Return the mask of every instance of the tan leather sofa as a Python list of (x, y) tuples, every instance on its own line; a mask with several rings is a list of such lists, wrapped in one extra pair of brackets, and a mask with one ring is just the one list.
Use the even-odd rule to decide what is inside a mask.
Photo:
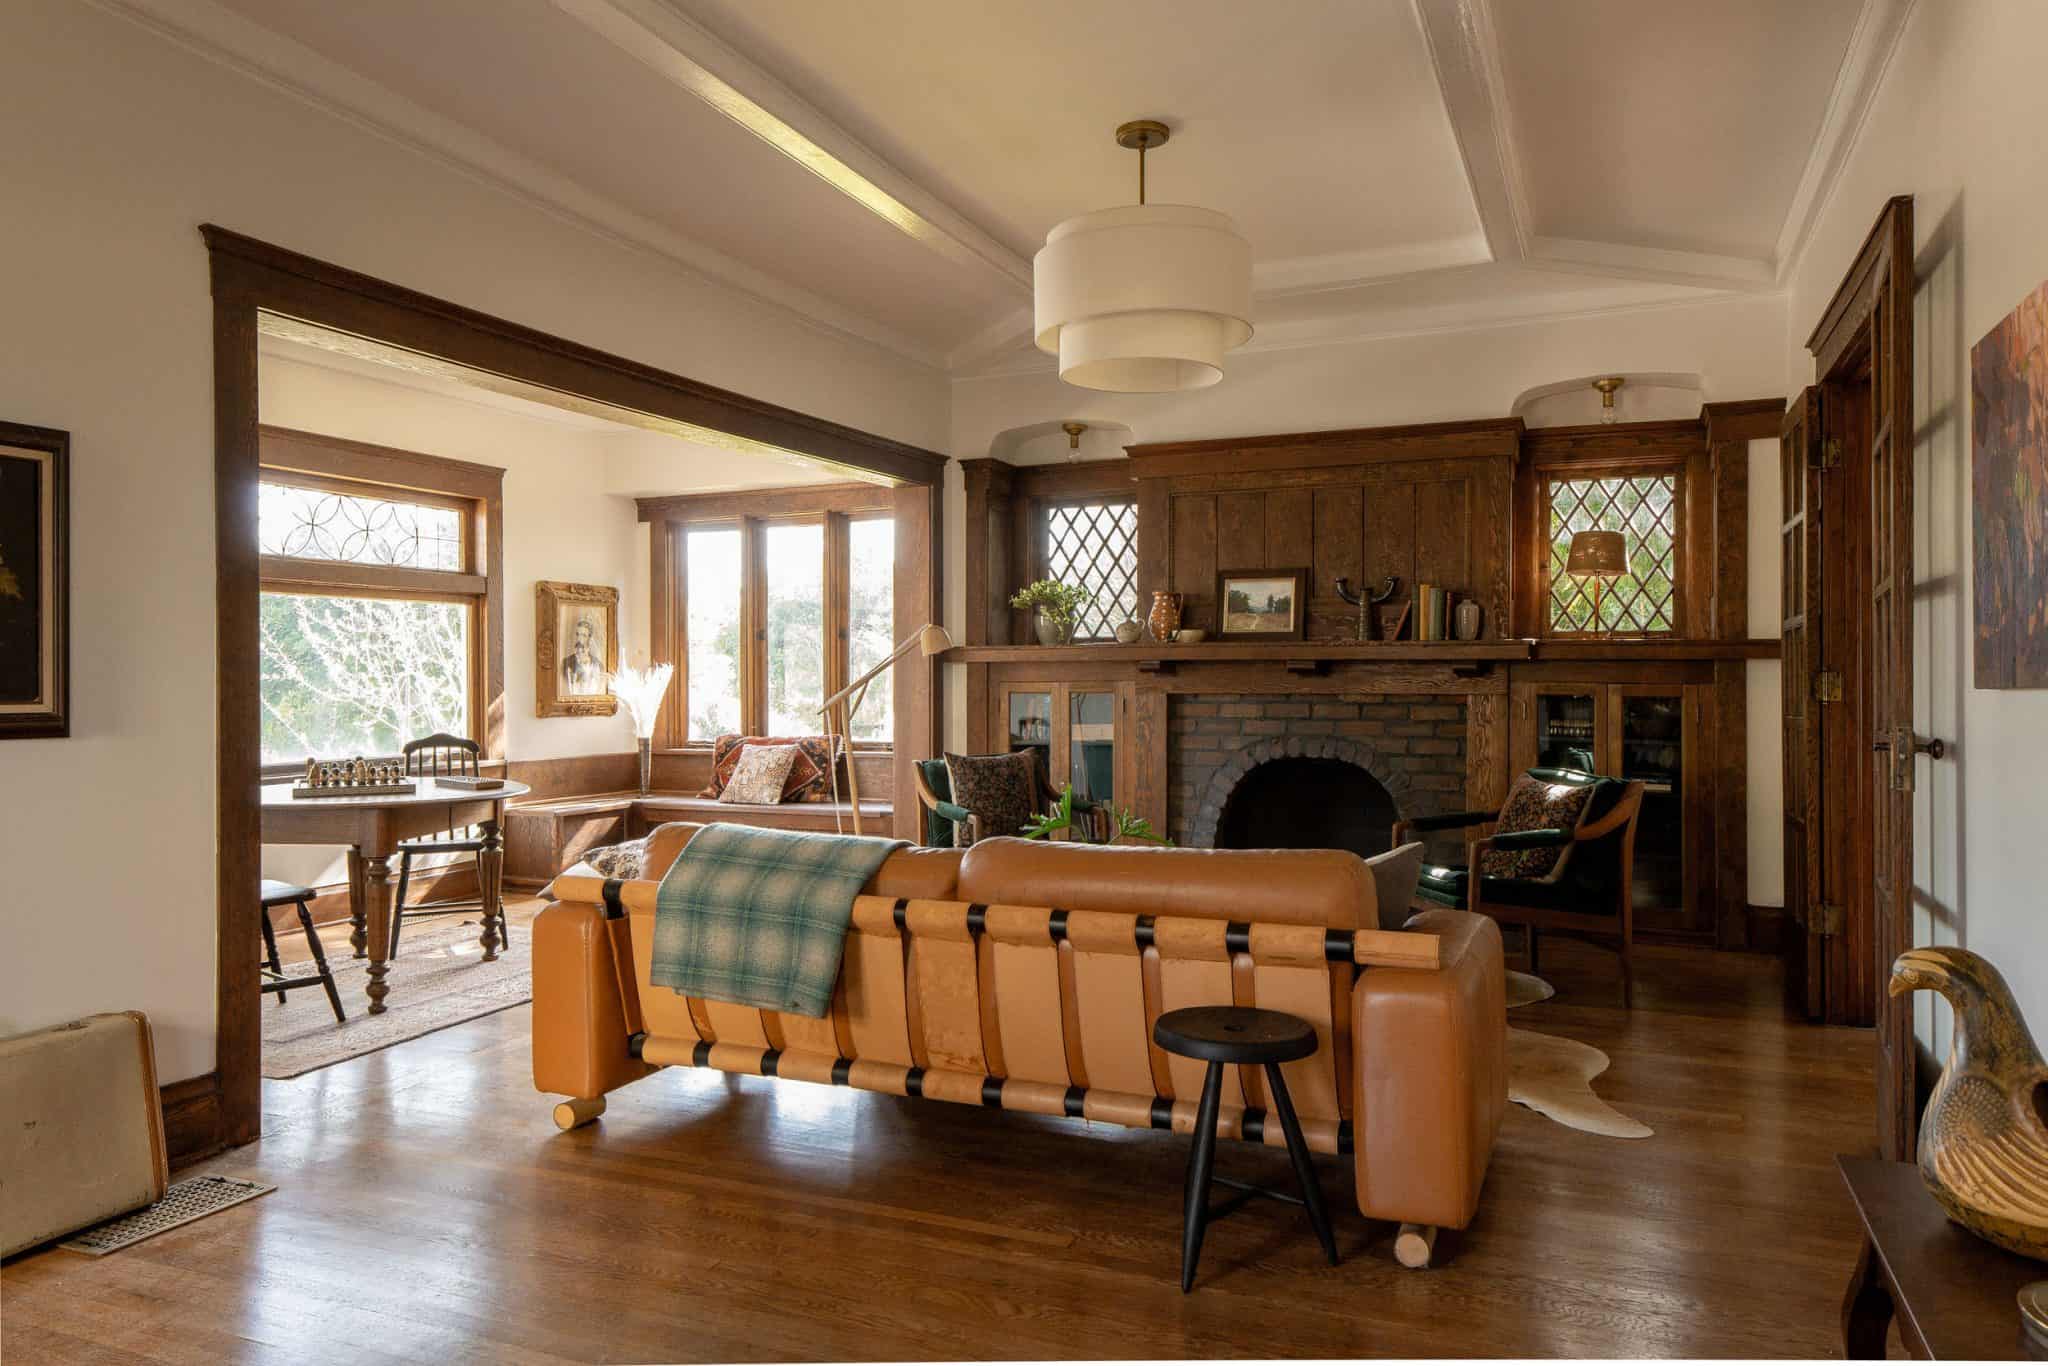
[[(564, 1098), (555, 1117), (567, 1129), (601, 1114), (606, 1093), (665, 1065), (684, 1065), (1190, 1133), (1203, 1065), (1166, 1054), (1150, 1041), (1153, 1021), (1167, 1009), (1232, 1002), (1284, 1010), (1313, 1022), (1323, 1047), (1284, 1072), (1311, 1149), (1354, 1158), (1358, 1207), (1365, 1216), (1415, 1225), (1423, 1262), (1437, 1227), (1463, 1227), (1472, 1219), (1506, 1101), (1504, 984), (1500, 933), (1489, 919), (1456, 909), (1424, 911), (1399, 931), (1379, 930), (1372, 877), (1351, 853), (1110, 848), (993, 838), (964, 851), (905, 848), (889, 858), (855, 904), (831, 1016), (815, 1019), (689, 998), (648, 984), (653, 918), (658, 880), (700, 825), (670, 824), (652, 836), (647, 881), (562, 876), (534, 925), (534, 1084)], [(1223, 1136), (1283, 1147), (1257, 1068), (1228, 1079), (1218, 1130)]]

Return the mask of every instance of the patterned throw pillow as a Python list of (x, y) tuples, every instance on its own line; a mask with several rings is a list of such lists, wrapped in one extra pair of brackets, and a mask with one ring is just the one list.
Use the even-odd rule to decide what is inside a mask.
[(644, 838), (591, 849), (584, 853), (581, 862), (605, 878), (638, 879), (644, 877), (648, 848), (648, 838)]
[[(1017, 835), (1035, 813), (1038, 759), (1029, 751), (1022, 751), (1006, 755), (978, 756), (944, 755), (953, 802), (978, 817), (982, 837)], [(955, 822), (955, 844), (963, 848), (971, 842), (965, 822)]]
[(713, 748), (713, 775), (710, 785), (698, 795), (709, 798), (720, 797), (738, 762), (742, 748), (748, 745), (775, 745), (794, 746), (800, 751), (786, 783), (782, 801), (830, 801), (831, 787), (828, 781), (835, 754), (840, 748), (837, 739), (820, 736), (798, 737), (769, 737), (722, 735), (715, 740)]
[[(1577, 828), (1593, 786), (1589, 785), (1551, 784), (1525, 774), (1518, 777), (1503, 806), (1495, 831), (1501, 833), (1553, 828), (1571, 831)], [(1562, 871), (1570, 846), (1509, 851), (1489, 850), (1482, 856), (1482, 876), (1531, 880), (1554, 880)]]
[(767, 805), (781, 802), (792, 764), (800, 752), (795, 745), (748, 744), (741, 747), (737, 764), (717, 799), (722, 803)]

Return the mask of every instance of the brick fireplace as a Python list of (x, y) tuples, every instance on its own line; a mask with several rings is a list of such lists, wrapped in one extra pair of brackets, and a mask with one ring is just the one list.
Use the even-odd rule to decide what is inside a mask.
[(1186, 693), (1169, 698), (1167, 737), (1167, 808), (1170, 833), (1178, 843), (1193, 847), (1292, 843), (1314, 847), (1356, 847), (1362, 854), (1384, 850), (1392, 820), (1462, 809), (1467, 785), (1467, 699), (1458, 694)]

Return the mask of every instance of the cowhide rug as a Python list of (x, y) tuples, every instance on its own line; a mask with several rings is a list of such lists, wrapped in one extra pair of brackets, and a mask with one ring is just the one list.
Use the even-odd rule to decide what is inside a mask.
[[(1591, 1081), (1609, 1068), (1610, 1059), (1602, 1050), (1571, 1039), (1511, 1027), (1507, 1030), (1508, 1098), (1567, 1127), (1608, 1137), (1636, 1139), (1653, 1136), (1654, 1129), (1610, 1107), (1591, 1089)], [(1540, 978), (1511, 970), (1507, 972), (1507, 1004), (1510, 1009), (1543, 1001), (1554, 995), (1554, 988)]]

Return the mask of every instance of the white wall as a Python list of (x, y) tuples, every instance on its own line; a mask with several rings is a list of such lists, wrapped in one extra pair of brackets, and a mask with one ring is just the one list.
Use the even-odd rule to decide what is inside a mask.
[[(1813, 366), (1802, 345), (1889, 195), (1915, 196), (1916, 253), (1915, 360), (1915, 726), (1954, 745), (1951, 760), (1920, 760), (1915, 833), (1916, 943), (1962, 943), (2000, 966), (2041, 1038), (2048, 1025), (2048, 920), (2043, 916), (2039, 862), (2048, 756), (2048, 691), (1979, 691), (1971, 683), (1971, 486), (1969, 349), (2048, 274), (2048, 139), (2048, 83), (2041, 80), (2040, 55), (2048, 49), (2048, 6), (1991, 0), (1946, 0), (1916, 5), (1842, 177), (1792, 280), (1787, 344), (1789, 373), (1806, 383)], [(1947, 1011), (1925, 992), (1916, 1001), (1918, 1032), (1940, 1054), (1947, 1046)]]
[[(1699, 404), (1785, 395), (1783, 297), (1742, 296), (1705, 302), (1312, 347), (1249, 351), (1231, 356), (1222, 382), (1208, 389), (1176, 395), (1106, 395), (1062, 385), (1050, 368), (954, 382), (951, 453), (960, 459), (996, 454), (1013, 461), (1064, 458), (1064, 437), (1014, 442), (1015, 430), (1067, 419), (1126, 427), (1133, 443), (1507, 416), (1529, 391), (1570, 377), (1620, 373), (1668, 377), (1632, 401), (1625, 387), (1620, 400), (1626, 419), (1698, 414)], [(1780, 709), (1775, 661), (1748, 666), (1750, 901), (1782, 906), (1782, 822), (1777, 743)], [(1776, 442), (1752, 446), (1751, 635), (1775, 636), (1778, 567)], [(964, 494), (956, 472), (947, 489), (947, 625), (957, 633), (964, 626)], [(948, 691), (949, 743), (965, 742), (965, 691), (956, 665)], [(1559, 405), (1540, 399), (1539, 423), (1555, 424)], [(1698, 384), (1675, 399), (1676, 376)]]
[(72, 433), (72, 738), (0, 745), (0, 865), (10, 869), (13, 912), (0, 923), (0, 1035), (103, 1010), (142, 1008), (155, 1023), (161, 1080), (172, 1082), (213, 1068), (215, 865), (211, 302), (198, 224), (207, 221), (653, 365), (931, 449), (947, 440), (944, 379), (602, 237), (201, 57), (111, 13), (71, 0), (11, 0), (0, 8), (0, 259), (10, 263), (0, 344), (0, 414)]

